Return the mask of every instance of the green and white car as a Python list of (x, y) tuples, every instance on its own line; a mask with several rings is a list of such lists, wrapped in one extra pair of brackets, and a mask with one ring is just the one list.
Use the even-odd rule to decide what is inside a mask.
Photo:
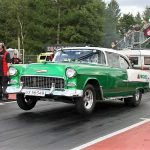
[(124, 103), (129, 106), (137, 106), (141, 103), (142, 94), (149, 91), (149, 73), (142, 70), (137, 70), (133, 69), (128, 58), (117, 51), (110, 49), (95, 47), (72, 47), (68, 48), (65, 48), (58, 50), (52, 62), (48, 62), (28, 64), (23, 64), (13, 65), (9, 70), (11, 77), (9, 85), (7, 89), (7, 93), (17, 93), (17, 102), (20, 108), (24, 110), (29, 110), (33, 108), (36, 104), (38, 100), (56, 101), (60, 101), (68, 103), (74, 103), (76, 106), (78, 112), (82, 114), (88, 114), (92, 113), (96, 103), (100, 101), (112, 99), (117, 99), (124, 100)]

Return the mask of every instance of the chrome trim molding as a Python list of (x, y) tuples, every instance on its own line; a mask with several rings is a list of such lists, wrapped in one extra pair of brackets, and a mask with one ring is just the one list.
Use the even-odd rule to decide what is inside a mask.
[(9, 94), (14, 93), (20, 93), (22, 89), (22, 86), (17, 87), (19, 86), (8, 86), (6, 90), (6, 93), (11, 93)]
[(41, 76), (21, 76), (21, 78), (20, 78), (23, 83), (24, 87), (24, 88), (28, 88), (43, 89), (47, 89), (45, 88), (49, 89), (51, 88), (53, 83), (55, 83), (55, 88), (64, 89), (65, 85), (65, 80), (62, 78), (47, 77), (43, 76), (45, 77)]
[(113, 100), (122, 99), (126, 98), (133, 97), (133, 95), (127, 95), (129, 96), (124, 96), (112, 97), (106, 98), (103, 100)]
[(51, 76), (47, 75), (43, 76), (44, 75), (35, 74), (37, 75), (23, 75), (20, 77), (25, 76), (34, 76), (32, 77), (36, 76), (43, 77), (48, 77), (59, 78), (66, 79), (64, 77), (56, 76)]
[(73, 87), (78, 86), (74, 83), (71, 82), (66, 85), (69, 87)]
[[(70, 97), (74, 96), (81, 97), (83, 96), (83, 90), (73, 90), (65, 89), (60, 91), (56, 89), (55, 90), (55, 85), (53, 84), (51, 89), (50, 90), (42, 89), (44, 90), (40, 89), (38, 89), (43, 91), (46, 92), (44, 93), (48, 95), (50, 94), (56, 96), (63, 96)], [(6, 90), (7, 93), (25, 93), (26, 91), (33, 90), (39, 90), (37, 89), (29, 89), (29, 88), (27, 89), (23, 88), (20, 86), (21, 87), (8, 86)]]

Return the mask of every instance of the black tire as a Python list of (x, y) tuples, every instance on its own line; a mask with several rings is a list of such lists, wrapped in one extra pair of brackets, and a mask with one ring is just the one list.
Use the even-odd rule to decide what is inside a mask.
[(76, 105), (77, 110), (80, 114), (87, 115), (91, 114), (92, 113), (96, 103), (96, 93), (94, 87), (92, 85), (88, 84), (84, 89), (83, 93), (83, 97), (77, 100)]
[(124, 99), (124, 104), (127, 106), (135, 107), (140, 105), (142, 97), (142, 94), (140, 90), (136, 90), (135, 95), (134, 93), (133, 97), (127, 98)]
[(17, 94), (17, 103), (20, 108), (24, 110), (32, 110), (30, 109), (34, 108), (35, 104), (36, 106), (37, 98), (36, 97), (28, 96), (25, 97), (24, 94)]

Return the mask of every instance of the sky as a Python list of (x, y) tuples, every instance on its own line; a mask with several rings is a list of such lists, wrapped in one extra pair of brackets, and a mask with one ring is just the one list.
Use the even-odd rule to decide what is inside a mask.
[[(121, 8), (121, 13), (125, 14), (132, 13), (134, 16), (138, 13), (136, 12), (140, 12), (140, 14), (142, 14), (146, 7), (147, 5), (150, 9), (150, 0), (115, 0), (118, 2), (119, 6), (120, 10)], [(108, 1), (108, 3), (112, 0), (103, 0), (107, 3)]]

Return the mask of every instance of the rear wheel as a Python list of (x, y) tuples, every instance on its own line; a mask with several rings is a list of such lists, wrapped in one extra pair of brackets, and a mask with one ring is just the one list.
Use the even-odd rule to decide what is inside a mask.
[(32, 110), (30, 109), (34, 108), (35, 104), (36, 106), (37, 98), (36, 97), (28, 96), (24, 96), (24, 94), (17, 94), (17, 103), (20, 108), (24, 110)]
[(133, 97), (129, 98), (125, 98), (124, 100), (124, 104), (127, 106), (131, 106), (134, 107), (139, 106), (141, 102), (142, 94), (140, 90), (136, 90), (135, 95), (134, 93)]
[(96, 95), (94, 87), (91, 85), (90, 84), (86, 85), (86, 86), (83, 93), (83, 97), (78, 100), (77, 99), (76, 105), (77, 111), (81, 114), (85, 115), (87, 114), (91, 114), (95, 106), (96, 100)]

